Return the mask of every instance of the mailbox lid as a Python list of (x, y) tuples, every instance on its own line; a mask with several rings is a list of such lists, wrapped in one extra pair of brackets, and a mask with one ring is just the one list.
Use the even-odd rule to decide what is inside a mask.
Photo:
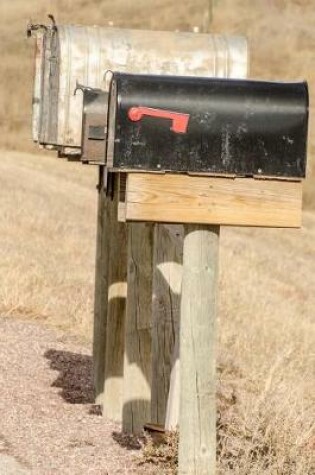
[[(115, 111), (115, 118), (110, 117), (109, 121), (115, 132), (109, 131), (109, 137), (113, 136), (108, 146), (108, 166), (120, 170), (166, 171), (249, 176), (262, 176), (296, 178), (305, 177), (308, 121), (308, 88), (306, 82), (294, 83), (270, 82), (208, 78), (131, 75), (116, 73), (113, 78), (111, 97), (110, 101), (115, 101), (116, 105), (110, 105), (110, 110)], [(188, 115), (187, 130), (176, 131), (176, 120), (183, 121)]]

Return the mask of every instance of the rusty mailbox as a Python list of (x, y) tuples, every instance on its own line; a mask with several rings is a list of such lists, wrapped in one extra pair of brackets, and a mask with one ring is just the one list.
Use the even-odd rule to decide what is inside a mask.
[[(37, 38), (33, 103), (33, 139), (43, 147), (58, 150), (62, 155), (81, 157), (82, 137), (82, 114), (86, 115), (83, 126), (88, 125), (90, 114), (94, 114), (92, 102), (96, 107), (95, 113), (98, 114), (98, 89), (108, 92), (109, 82), (104, 75), (107, 70), (117, 70), (122, 72), (137, 73), (209, 76), (243, 78), (247, 76), (248, 53), (246, 39), (242, 37), (188, 33), (133, 30), (108, 27), (91, 27), (54, 24), (50, 26), (31, 25), (30, 30)], [(86, 140), (92, 141), (86, 145), (93, 147), (100, 138), (95, 138), (96, 129), (92, 129), (90, 139), (88, 139), (90, 132), (83, 134)], [(85, 92), (84, 107), (81, 94), (73, 95), (78, 82), (88, 88)], [(97, 156), (93, 150), (91, 158), (92, 163), (104, 164), (104, 154)], [(83, 155), (83, 161), (89, 161), (87, 150)], [(93, 94), (90, 89), (97, 89)], [(101, 94), (100, 101), (105, 98)]]

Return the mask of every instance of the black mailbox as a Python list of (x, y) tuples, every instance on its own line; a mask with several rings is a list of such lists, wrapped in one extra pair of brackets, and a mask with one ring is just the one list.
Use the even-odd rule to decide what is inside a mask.
[(207, 78), (138, 75), (115, 73), (112, 80), (109, 103), (107, 162), (108, 168), (119, 171), (161, 171), (184, 172), (200, 174), (300, 178), (305, 177), (308, 121), (308, 87), (306, 82), (288, 83)]

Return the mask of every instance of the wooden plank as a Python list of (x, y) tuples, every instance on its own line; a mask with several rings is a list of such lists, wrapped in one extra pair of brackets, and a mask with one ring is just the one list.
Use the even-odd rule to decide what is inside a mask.
[(216, 322), (216, 309), (218, 274), (219, 236), (219, 227), (215, 226), (195, 225), (185, 225), (183, 261), (183, 272), (181, 310), (180, 339), (180, 424), (179, 459), (179, 475), (214, 475), (216, 458), (216, 403), (215, 360)]
[(111, 176), (113, 189), (113, 195), (107, 195), (103, 185), (103, 171), (101, 166), (101, 173), (99, 189), (96, 267), (93, 352), (94, 380), (96, 399), (96, 403), (101, 405), (103, 416), (121, 423), (122, 415), (122, 407), (124, 352), (124, 330), (126, 297), (127, 251), (126, 253), (127, 241), (126, 224), (117, 222), (118, 190), (118, 182), (117, 177)]
[(301, 227), (302, 183), (279, 180), (261, 180), (249, 178), (234, 178), (236, 179), (192, 176), (177, 174), (169, 174), (161, 175), (145, 173), (130, 173), (127, 180), (126, 199), (126, 219), (130, 221), (148, 221), (178, 223), (197, 223), (227, 225), (277, 227)]
[(124, 386), (123, 427), (123, 431), (131, 433), (140, 433), (143, 429), (144, 424), (150, 421), (151, 415), (151, 323), (152, 301), (152, 276), (153, 272), (152, 263), (153, 229), (153, 225), (146, 223), (133, 223), (128, 225), (128, 281), (125, 336)]
[(165, 421), (172, 366), (176, 365), (176, 358), (173, 362), (173, 356), (175, 340), (178, 335), (179, 326), (180, 304), (181, 281), (182, 273), (182, 243), (183, 227), (172, 225), (156, 225), (154, 235), (153, 268), (153, 291), (152, 314), (152, 386), (151, 409), (151, 422), (157, 424), (164, 425)]
[(114, 188), (114, 194), (109, 204), (110, 222), (108, 241), (108, 294), (107, 323), (105, 357), (105, 365), (104, 388), (102, 397), (99, 397), (103, 408), (103, 415), (109, 419), (119, 422), (122, 422), (123, 402), (123, 382), (124, 360), (125, 332), (125, 316), (127, 292), (127, 225), (117, 221), (118, 194), (118, 177), (115, 175)]
[(110, 200), (107, 196), (103, 185), (104, 177), (104, 167), (100, 167), (99, 170), (98, 205), (97, 228), (96, 259), (95, 284), (94, 309), (93, 347), (93, 371), (95, 395), (95, 402), (101, 405), (104, 393), (106, 341), (107, 335), (107, 316), (108, 294), (108, 264), (109, 234), (108, 230), (110, 227), (109, 218), (109, 208)]
[(175, 342), (173, 350), (172, 361), (172, 366), (170, 378), (170, 384), (168, 397), (167, 402), (165, 421), (165, 431), (174, 431), (178, 429), (179, 423), (180, 396), (180, 366), (179, 343), (179, 332), (176, 332), (175, 337)]

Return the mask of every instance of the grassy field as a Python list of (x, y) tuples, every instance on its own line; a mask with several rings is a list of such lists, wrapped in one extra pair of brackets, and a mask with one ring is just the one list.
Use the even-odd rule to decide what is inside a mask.
[[(58, 21), (105, 24), (112, 20), (116, 25), (191, 28), (203, 21), (202, 2), (186, 1), (179, 5), (171, 0), (130, 2), (99, 0), (14, 1), (2, 0), (0, 7), (1, 18), (0, 39), (2, 54), (0, 69), (0, 230), (0, 314), (37, 319), (62, 328), (86, 340), (91, 341), (94, 274), (96, 205), (96, 169), (56, 159), (53, 154), (40, 155), (30, 141), (30, 116), (33, 44), (25, 38), (25, 26), (28, 20), (43, 21), (48, 12), (54, 13)], [(315, 471), (314, 331), (315, 285), (314, 268), (315, 212), (314, 174), (310, 173), (305, 190), (305, 207), (303, 230), (223, 229), (221, 243), (220, 357), (219, 448), (219, 475), (312, 475)], [(311, 0), (251, 0), (216, 0), (212, 30), (247, 34), (251, 47), (252, 77), (271, 79), (309, 79), (313, 98), (315, 39), (315, 8)], [(310, 136), (310, 172), (314, 164), (315, 133), (312, 125)]]
[(30, 154), (1, 152), (1, 173), (0, 200), (1, 204), (0, 229), (1, 254), (0, 313), (45, 320), (90, 339), (94, 277), (96, 202), (96, 169), (79, 167), (73, 164), (53, 158)]

